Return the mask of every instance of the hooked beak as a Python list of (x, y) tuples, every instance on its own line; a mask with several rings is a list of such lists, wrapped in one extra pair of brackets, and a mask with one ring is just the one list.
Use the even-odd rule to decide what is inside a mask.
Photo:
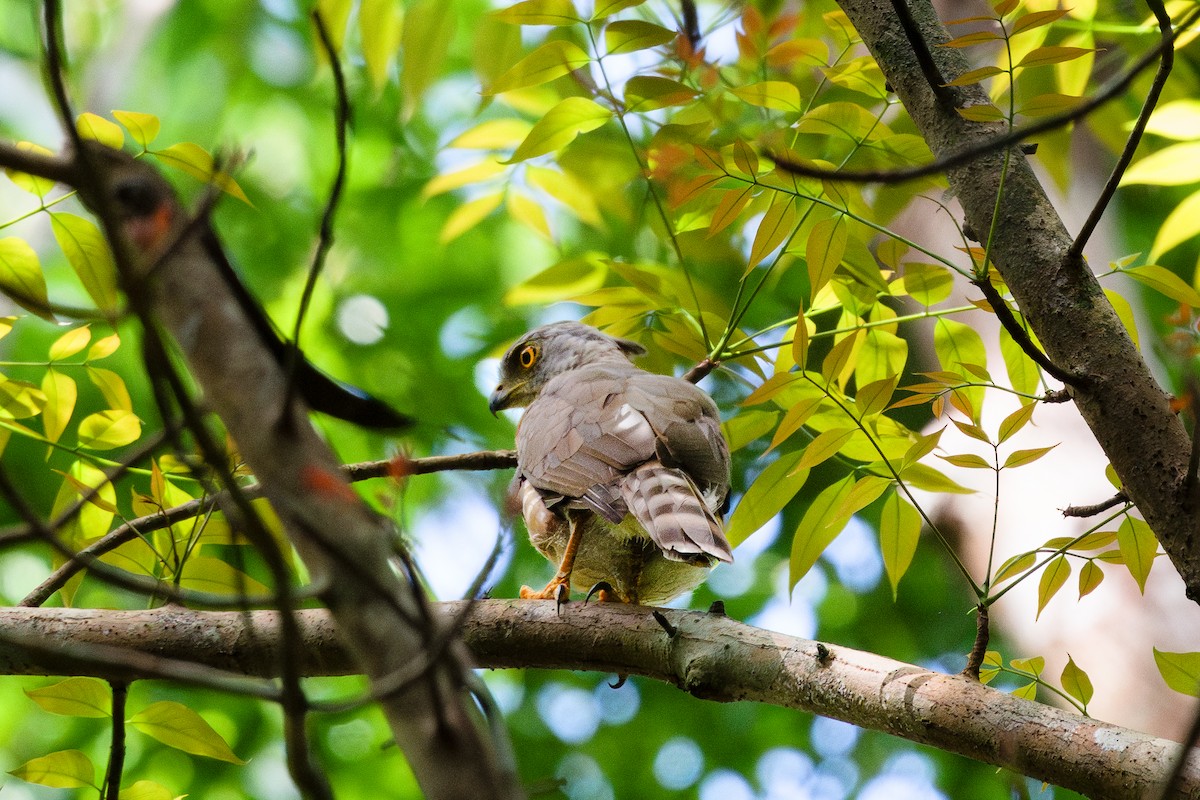
[(509, 399), (515, 387), (499, 384), (489, 398), (489, 403), (488, 407), (491, 413), (495, 416), (499, 410), (505, 409), (509, 407)]

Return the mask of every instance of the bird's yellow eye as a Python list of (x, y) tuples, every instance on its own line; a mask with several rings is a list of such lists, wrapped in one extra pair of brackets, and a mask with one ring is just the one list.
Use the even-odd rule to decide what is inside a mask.
[(528, 345), (519, 352), (519, 363), (523, 368), (528, 369), (532, 367), (536, 362), (539, 355), (539, 351), (537, 347), (533, 345)]

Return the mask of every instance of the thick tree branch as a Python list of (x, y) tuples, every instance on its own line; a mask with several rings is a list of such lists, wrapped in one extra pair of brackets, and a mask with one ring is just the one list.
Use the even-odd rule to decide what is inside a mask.
[[(1189, 597), (1200, 602), (1200, 551), (1197, 547), (1196, 501), (1186, 479), (1191, 446), (1183, 426), (1093, 276), (1081, 261), (1068, 258), (1073, 241), (1020, 150), (990, 153), (948, 172), (950, 184), (964, 209), (968, 223), (976, 230), (993, 230), (993, 215), (999, 209), (990, 256), (1052, 363), (1086, 381), (1076, 385), (1073, 399), (1122, 481), (1124, 489), (1149, 524), (1185, 581)], [(890, 0), (838, 0), (937, 158), (993, 139), (997, 125), (970, 122), (938, 101), (917, 65), (911, 46), (894, 21)], [(950, 39), (928, 0), (909, 0), (912, 13), (947, 79), (954, 79), (969, 67), (960, 51), (938, 46)], [(968, 102), (989, 102), (980, 87), (961, 87)], [(996, 202), (1002, 184), (1004, 195), (1000, 204)]]
[[(1092, 797), (1118, 800), (1151, 797), (1167, 782), (1181, 746), (1175, 743), (1009, 695), (962, 676), (940, 674), (881, 656), (764, 631), (716, 614), (663, 609), (659, 612), (676, 632), (669, 637), (647, 607), (570, 603), (560, 615), (550, 601), (489, 600), (438, 604), (438, 619), (459, 621), (462, 636), (480, 666), (591, 670), (643, 676), (670, 683), (700, 698), (723, 702), (756, 701), (832, 717), (1009, 769)], [(194, 661), (205, 667), (269, 678), (277, 667), (278, 619), (276, 612), (197, 612), (171, 607), (152, 611), (123, 612), (63, 609), (0, 609), (0, 643), (33, 633), (44, 646), (34, 653), (13, 645), (0, 647), (0, 673), (32, 675), (81, 674), (129, 676), (129, 670), (100, 664), (81, 670), (76, 659), (64, 664), (52, 647), (90, 643)], [(303, 646), (298, 669), (308, 675), (344, 675), (355, 670), (327, 611), (312, 610), (298, 614)], [(1172, 797), (1185, 798), (1200, 792), (1200, 753), (1193, 752)]]

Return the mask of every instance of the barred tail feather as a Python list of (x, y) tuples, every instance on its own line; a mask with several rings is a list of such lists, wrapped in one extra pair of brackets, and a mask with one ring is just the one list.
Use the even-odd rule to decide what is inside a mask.
[(657, 462), (650, 462), (639, 467), (624, 478), (621, 485), (621, 493), (630, 511), (665, 555), (671, 560), (708, 565), (713, 558), (732, 564), (732, 553), (719, 522), (705, 503), (692, 480), (681, 470), (666, 467)]

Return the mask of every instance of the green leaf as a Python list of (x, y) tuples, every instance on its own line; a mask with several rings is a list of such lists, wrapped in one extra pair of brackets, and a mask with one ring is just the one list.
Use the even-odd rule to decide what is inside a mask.
[(17, 237), (6, 237), (0, 240), (0, 291), (22, 307), (49, 321), (54, 321), (54, 316), (46, 307), (49, 302), (45, 278), (36, 251), (24, 240)]
[(543, 44), (504, 73), (489, 87), (485, 90), (484, 95), (494, 95), (524, 87), (540, 85), (556, 79), (591, 62), (590, 56), (574, 43), (563, 40), (553, 40)]
[(913, 488), (922, 489), (930, 492), (964, 494), (973, 494), (974, 490), (962, 486), (949, 478), (939, 471), (925, 464), (915, 463), (904, 468), (901, 473), (901, 477), (907, 485)]
[(897, 492), (891, 492), (883, 503), (879, 530), (880, 546), (883, 562), (892, 588), (894, 602), (897, 598), (899, 582), (909, 567), (916, 552), (922, 525), (922, 518), (917, 510)]
[(433, 178), (422, 188), (421, 196), (426, 199), (463, 187), (483, 182), (507, 171), (506, 166), (492, 158), (488, 158), (483, 161), (453, 172), (438, 175)]
[(174, 794), (161, 784), (148, 780), (139, 780), (130, 786), (122, 788), (120, 795), (123, 800), (173, 800)]
[(1032, 682), (1013, 690), (1011, 694), (1015, 697), (1030, 701), (1036, 701), (1036, 696), (1037, 686), (1036, 682)]
[(972, 85), (988, 78), (1004, 72), (1000, 67), (994, 66), (986, 66), (970, 70), (944, 85), (949, 86), (961, 86)]
[(1082, 101), (1081, 97), (1056, 93), (1046, 93), (1035, 96), (1026, 101), (1017, 109), (1017, 113), (1023, 115), (1031, 117), (1039, 117), (1062, 113), (1073, 109)]
[(1097, 50), (1090, 48), (1051, 45), (1037, 48), (1029, 53), (1016, 66), (1020, 68), (1028, 68), (1065, 62), (1085, 56)]
[(52, 685), (30, 690), (25, 690), (25, 694), (47, 712), (60, 715), (93, 718), (105, 718), (111, 716), (111, 693), (107, 684), (100, 679), (88, 677), (72, 677)]
[(791, 197), (782, 193), (776, 193), (772, 198), (771, 203), (760, 222), (755, 234), (748, 263), (743, 278), (768, 255), (781, 245), (793, 232), (796, 226), (798, 214), (796, 206)]
[(118, 125), (91, 112), (85, 112), (77, 117), (76, 128), (82, 138), (99, 142), (113, 149), (121, 149), (124, 143), (124, 133)]
[(232, 595), (238, 594), (263, 595), (269, 594), (269, 589), (262, 583), (246, 575), (226, 562), (213, 557), (192, 555), (185, 563), (180, 578), (180, 584), (183, 588), (219, 594)]
[(111, 370), (86, 366), (85, 371), (91, 383), (100, 390), (109, 408), (126, 411), (132, 413), (132, 403), (130, 395), (123, 379), (119, 374)]
[(1013, 659), (1009, 663), (1013, 669), (1024, 673), (1033, 677), (1040, 677), (1045, 667), (1045, 659), (1041, 656), (1035, 656), (1027, 658)]
[(999, 122), (1005, 119), (1003, 112), (994, 105), (981, 103), (977, 105), (957, 108), (959, 115), (964, 119), (969, 121), (986, 123), (989, 122)]
[(998, 651), (985, 651), (985, 656), (981, 664), (980, 677), (980, 682), (986, 685), (989, 683), (998, 675), (1003, 664), (1003, 660)]
[(64, 750), (30, 760), (8, 773), (27, 782), (55, 788), (95, 787), (95, 769), (87, 755), (78, 750)]
[(987, 42), (997, 41), (1002, 38), (1000, 34), (990, 31), (977, 31), (956, 37), (940, 46), (951, 48), (964, 48)]
[(541, 205), (522, 192), (516, 191), (509, 191), (506, 195), (506, 207), (511, 218), (520, 222), (547, 241), (553, 241), (548, 220)]
[(794, 587), (813, 565), (824, 550), (843, 529), (849, 518), (840, 516), (838, 512), (854, 486), (853, 474), (846, 477), (822, 490), (808, 507), (793, 536), (789, 565), (789, 589)]
[(1153, 566), (1158, 546), (1158, 542), (1149, 526), (1142, 520), (1127, 515), (1117, 531), (1117, 541), (1119, 550), (1130, 573), (1138, 584), (1140, 591), (1144, 594), (1146, 580)]
[(999, 443), (1003, 443), (1018, 432), (1030, 421), (1037, 406), (1036, 402), (1030, 401), (1021, 406), (1018, 410), (1008, 415), (1001, 423), (999, 430)]
[(763, 81), (733, 88), (730, 92), (749, 104), (759, 107), (798, 113), (803, 110), (803, 103), (798, 87), (791, 83), (782, 81)]
[(1000, 333), (1000, 348), (1010, 382), (1015, 390), (1027, 394), (1035, 394), (1039, 388), (1040, 378), (1040, 370), (1006, 329), (1001, 326)]
[[(843, 517), (847, 520), (877, 499), (895, 483), (891, 478), (874, 475), (865, 475), (857, 480), (851, 490), (843, 500), (837, 511), (838, 516)], [(844, 527), (844, 521), (839, 527)]]
[[(43, 198), (55, 185), (54, 181), (14, 170), (10, 168), (5, 168), (5, 173), (16, 186), (25, 191)], [(16, 144), (16, 148), (20, 151), (28, 152), (46, 156), (53, 156), (52, 150), (30, 142), (22, 141)]]
[[(943, 370), (959, 373), (973, 382), (975, 378), (967, 367), (972, 366), (986, 368), (986, 350), (982, 340), (977, 331), (969, 325), (942, 317), (936, 320), (934, 334), (934, 346)], [(970, 399), (974, 412), (972, 416), (976, 424), (983, 404), (984, 392), (983, 387), (972, 387), (958, 390)]]
[(640, 20), (622, 20), (610, 23), (605, 30), (605, 43), (607, 52), (611, 55), (634, 52), (666, 44), (674, 40), (677, 33), (660, 26)]
[(140, 112), (114, 110), (111, 115), (128, 130), (132, 138), (145, 149), (156, 139), (160, 131), (160, 119), (154, 115)]
[(15, 419), (27, 418), (39, 414), (46, 404), (46, 398), (43, 392), (37, 387), (27, 382), (9, 379), (0, 374), (0, 418)]
[(762, 527), (784, 508), (803, 486), (808, 476), (808, 470), (796, 472), (794, 469), (804, 451), (796, 451), (782, 454), (764, 470), (751, 484), (733, 512), (726, 531), (726, 535), (731, 545), (736, 546)]
[(128, 411), (117, 409), (110, 409), (89, 415), (79, 424), (79, 446), (99, 450), (111, 449), (127, 445), (137, 440), (141, 434), (141, 423), (137, 416)]
[(512, 6), (492, 12), (495, 18), (511, 24), (525, 25), (571, 26), (583, 20), (570, 0), (525, 0)]
[(1186, 98), (1159, 105), (1155, 108), (1146, 128), (1146, 132), (1176, 140), (1188, 141), (1200, 138), (1200, 99)]
[(687, 104), (700, 93), (676, 80), (654, 76), (634, 76), (625, 85), (624, 98), (626, 109), (632, 112), (645, 112), (671, 106)]
[(944, 427), (931, 433), (918, 436), (906, 452), (901, 465), (902, 470), (919, 461), (931, 452), (939, 443), (940, 437), (944, 431)]
[(373, 87), (377, 93), (387, 83), (389, 66), (400, 45), (402, 28), (402, 16), (399, 2), (395, 0), (364, 0), (360, 3), (358, 23), (363, 60)]
[(1165, 253), (1196, 236), (1200, 231), (1200, 190), (1189, 195), (1176, 205), (1158, 230), (1148, 257), (1149, 261), (1156, 261)]
[(811, 229), (805, 248), (810, 285), (810, 299), (815, 299), (818, 293), (829, 281), (845, 255), (848, 238), (847, 226), (843, 214), (835, 217), (818, 221)]
[(1085, 562), (1080, 571), (1079, 578), (1079, 597), (1082, 598), (1096, 589), (1104, 579), (1104, 574), (1100, 567), (1092, 560)]
[(419, 107), (426, 91), (440, 77), (457, 24), (456, 4), (448, 4), (438, 0), (419, 0), (408, 5), (401, 36), (401, 87), (403, 91), (403, 117), (409, 119)]
[(233, 752), (225, 741), (198, 713), (183, 704), (172, 701), (160, 701), (151, 704), (131, 717), (129, 722), (134, 728), (164, 744), (194, 755), (200, 755), (236, 764), (245, 764)]
[(830, 429), (817, 435), (804, 449), (803, 454), (795, 469), (809, 469), (822, 463), (835, 455), (859, 429), (855, 427)]
[(572, 142), (578, 135), (601, 127), (612, 118), (613, 112), (589, 99), (581, 97), (568, 97), (553, 107), (537, 122), (506, 163), (520, 162), (539, 155), (559, 150)]
[(887, 406), (893, 394), (899, 375), (894, 374), (889, 377), (874, 381), (862, 387), (855, 396), (855, 402), (861, 416), (865, 417), (882, 412)]
[(640, 5), (646, 0), (595, 0), (594, 7), (594, 12), (591, 19), (594, 21), (599, 20), (623, 10)]
[(223, 170), (217, 169), (215, 161), (209, 153), (199, 145), (191, 142), (182, 142), (157, 151), (152, 154), (161, 161), (221, 190), (250, 206), (254, 206), (235, 180)]
[(514, 147), (524, 139), (532, 128), (531, 124), (523, 120), (511, 119), (498, 119), (485, 121), (465, 131), (450, 142), (447, 147), (451, 148), (493, 150)]
[(538, 188), (570, 210), (580, 221), (601, 229), (604, 225), (592, 188), (583, 184), (570, 174), (556, 170), (529, 165), (525, 169), (525, 176), (528, 183)]
[(1024, 15), (1015, 20), (1009, 32), (1010, 38), (1026, 31), (1053, 23), (1068, 13), (1066, 9), (1035, 12)]
[(1159, 185), (1179, 185), (1193, 183), (1200, 180), (1200, 141), (1190, 141), (1155, 150), (1131, 166), (1122, 177), (1120, 185), (1144, 184)]
[(1057, 444), (1049, 446), (1038, 448), (1016, 450), (1009, 455), (1005, 461), (1003, 468), (1013, 468), (1025, 465), (1034, 462), (1058, 446)]
[(1036, 552), (1026, 552), (1009, 558), (997, 571), (993, 580), (994, 585), (1004, 581), (1024, 573), (1036, 564)]
[(1068, 661), (1062, 672), (1060, 680), (1064, 691), (1069, 695), (1082, 703), (1085, 707), (1090, 701), (1094, 692), (1092, 684), (1087, 674), (1075, 664), (1072, 657), (1068, 653)]
[(1200, 293), (1168, 269), (1157, 265), (1145, 265), (1124, 270), (1123, 272), (1143, 284), (1178, 302), (1194, 307), (1200, 307)]
[(768, 452), (786, 441), (810, 419), (819, 409), (824, 398), (818, 395), (801, 399), (787, 410), (779, 424), (768, 448)]
[(706, 238), (710, 238), (737, 220), (753, 198), (754, 187), (750, 185), (738, 188), (728, 189), (721, 193), (720, 199), (713, 211)]
[(53, 368), (48, 368), (42, 377), (41, 388), (46, 398), (46, 404), (42, 411), (45, 436), (48, 441), (57, 442), (68, 424), (74, 411), (77, 399), (77, 386), (74, 379)]
[(1046, 566), (1039, 581), (1037, 614), (1035, 616), (1035, 621), (1052, 597), (1059, 591), (1071, 574), (1071, 567), (1065, 556), (1060, 555), (1049, 562)]
[(57, 361), (69, 358), (83, 350), (91, 339), (91, 332), (89, 326), (85, 325), (68, 331), (59, 337), (49, 348), (48, 354), (50, 361)]
[(69, 213), (57, 212), (50, 214), (52, 230), (57, 241), (90, 297), (102, 311), (111, 313), (117, 310), (118, 304), (116, 268), (106, 241), (96, 225), (89, 220)]
[(503, 192), (495, 192), (470, 200), (454, 210), (446, 220), (439, 235), (439, 242), (444, 245), (465, 233), (475, 226), (499, 207), (503, 199)]
[(938, 456), (949, 463), (962, 468), (981, 469), (994, 469), (993, 465), (977, 454), (957, 454), (959, 455)]
[(1186, 696), (1200, 697), (1200, 652), (1192, 652), (1186, 653), (1161, 651), (1153, 647), (1155, 662), (1164, 681), (1169, 688)]

